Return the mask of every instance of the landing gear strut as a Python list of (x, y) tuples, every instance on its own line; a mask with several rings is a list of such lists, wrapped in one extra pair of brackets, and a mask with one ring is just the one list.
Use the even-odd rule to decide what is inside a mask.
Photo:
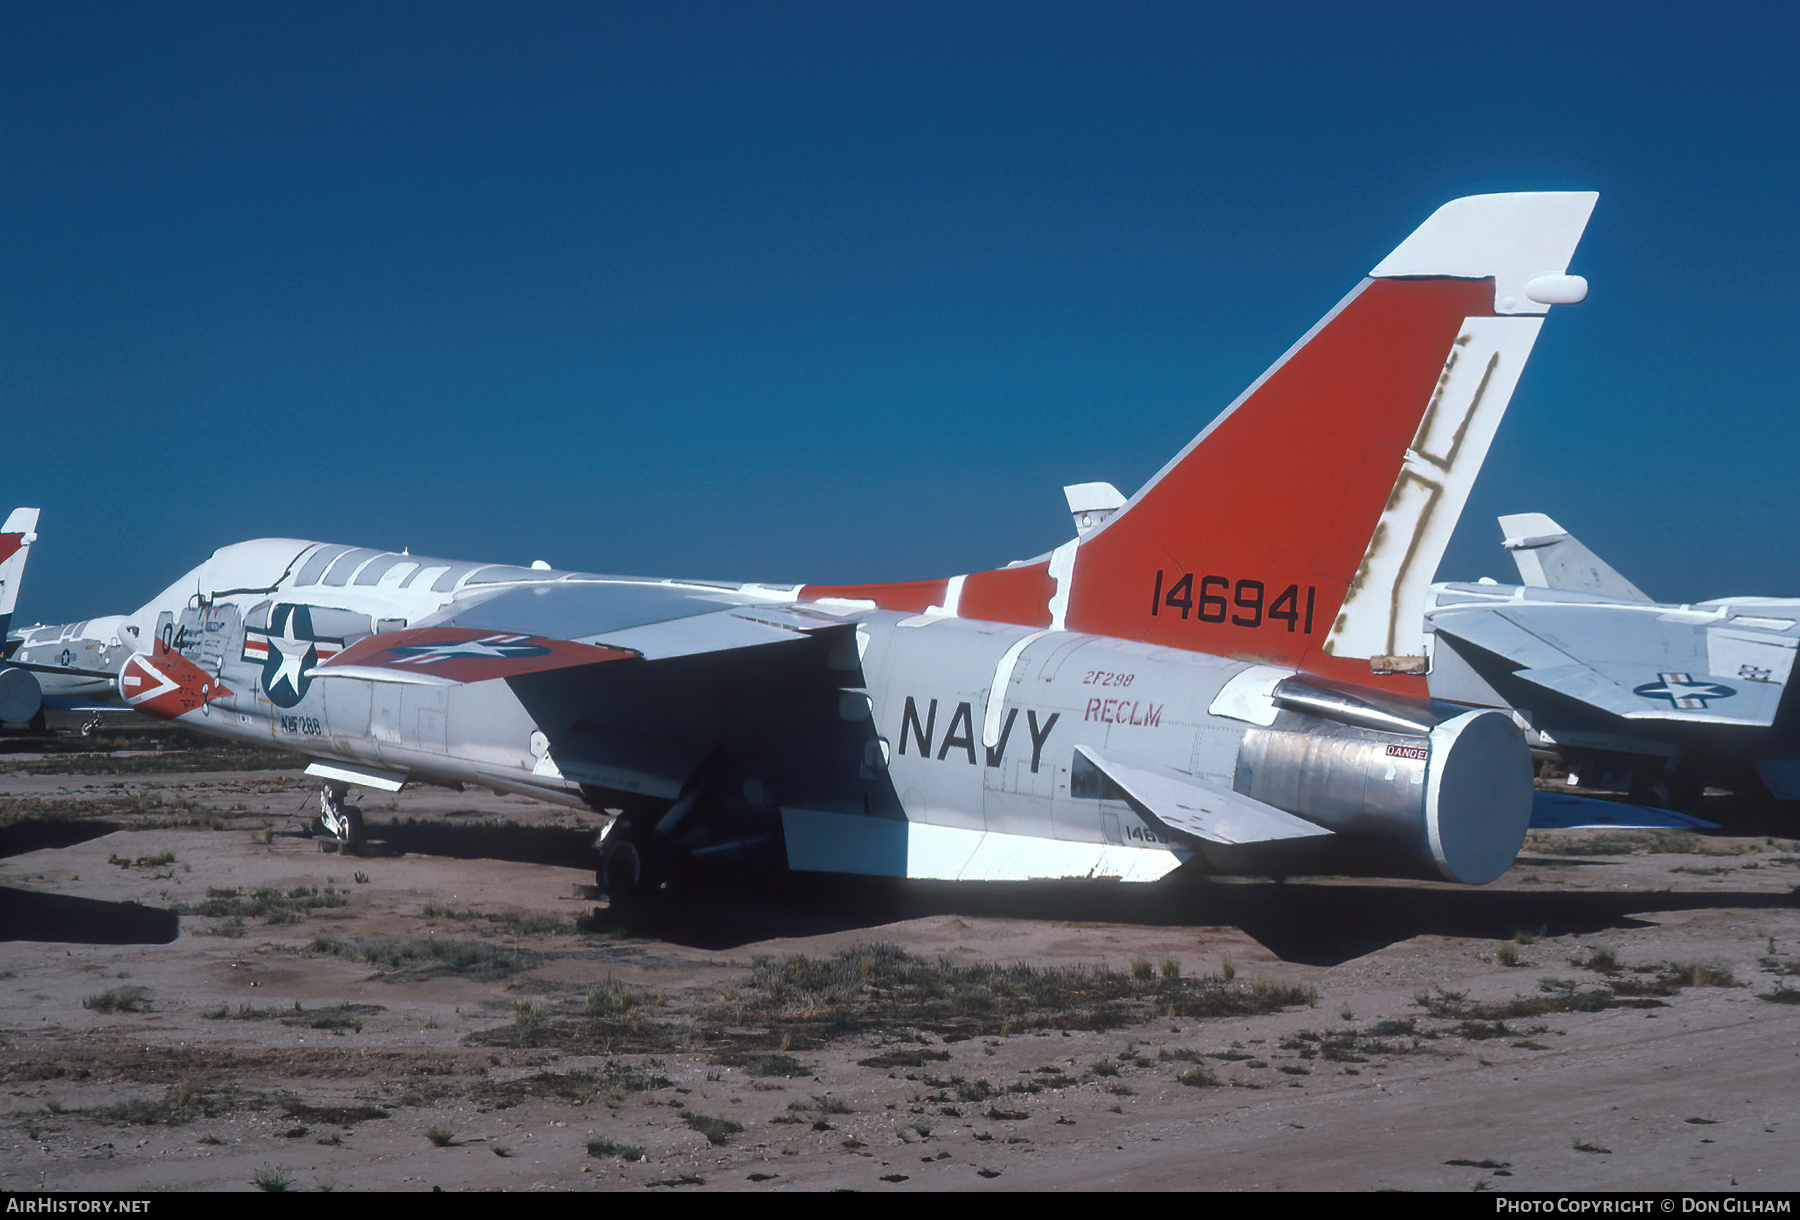
[(318, 829), (324, 836), (335, 839), (346, 846), (358, 846), (364, 842), (364, 830), (361, 808), (344, 803), (348, 790), (344, 785), (325, 784), (321, 789)]

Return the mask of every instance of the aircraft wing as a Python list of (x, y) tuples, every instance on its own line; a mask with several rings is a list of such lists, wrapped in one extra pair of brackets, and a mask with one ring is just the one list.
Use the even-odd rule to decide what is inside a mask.
[[(719, 748), (727, 711), (755, 701), (754, 719), (787, 738), (868, 732), (865, 695), (861, 723), (840, 715), (845, 696), (832, 668), (855, 625), (826, 611), (758, 601), (724, 591), (652, 582), (596, 581), (515, 588), (485, 599), (456, 604), (410, 628), (368, 636), (311, 670), (313, 679), (444, 686), (504, 680), (547, 738), (547, 760), (557, 778), (627, 794), (670, 800), (681, 794)], [(840, 753), (853, 759), (861, 756), (859, 739)]]
[(1500, 597), (1490, 585), (1471, 588), (1489, 601), (1447, 606), (1443, 597), (1427, 620), (1438, 634), (1504, 659), (1518, 678), (1623, 719), (1763, 727), (1773, 722), (1794, 664), (1800, 628), (1795, 619), (1735, 613), (1731, 607), (1674, 607), (1528, 589), (1523, 597)]
[(668, 583), (598, 581), (511, 589), (493, 597), (452, 606), (410, 628), (366, 637), (314, 670), (314, 678), (348, 678), (416, 684), (452, 685), (625, 660), (655, 661), (762, 646), (845, 625), (842, 617), (804, 607), (748, 603)]

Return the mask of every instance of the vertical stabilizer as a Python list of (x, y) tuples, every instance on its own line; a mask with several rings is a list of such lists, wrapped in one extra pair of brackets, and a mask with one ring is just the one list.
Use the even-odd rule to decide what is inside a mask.
[(1066, 622), (1073, 629), (1282, 664), (1350, 681), (1408, 689), (1418, 681), (1374, 674), (1423, 672), (1422, 621), (1426, 592), (1550, 305), (1582, 300), (1587, 284), (1566, 269), (1597, 197), (1591, 193), (1527, 193), (1470, 197), (1445, 205), (1389, 255), (1357, 288), (1102, 526), (1083, 538), (1073, 559)]
[(1524, 585), (1567, 591), (1593, 594), (1647, 604), (1653, 600), (1571, 535), (1550, 517), (1537, 512), (1499, 517), (1498, 521), (1504, 535), (1503, 545), (1512, 555)]
[(4, 641), (16, 603), (20, 583), (31, 543), (36, 539), (36, 528), (40, 513), (40, 509), (19, 507), (13, 510), (0, 529), (0, 642)]

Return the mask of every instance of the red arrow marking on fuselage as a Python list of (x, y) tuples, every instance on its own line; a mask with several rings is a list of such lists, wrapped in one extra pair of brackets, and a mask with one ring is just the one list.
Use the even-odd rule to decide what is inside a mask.
[(157, 718), (175, 719), (211, 701), (231, 695), (232, 691), (179, 653), (170, 649), (158, 640), (155, 655), (137, 654), (128, 659), (118, 679), (121, 696), (138, 711)]

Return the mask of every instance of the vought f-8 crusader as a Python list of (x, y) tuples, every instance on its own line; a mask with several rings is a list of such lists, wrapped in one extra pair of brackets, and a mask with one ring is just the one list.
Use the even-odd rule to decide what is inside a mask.
[(119, 671), (120, 695), (139, 709), (210, 733), (271, 743), (310, 757), (329, 831), (350, 840), (360, 833), (347, 787), (396, 790), (408, 782), (469, 783), (616, 813), (601, 841), (600, 882), (622, 904), (715, 865), (953, 879), (1157, 878), (1176, 868), (1258, 875), (1330, 872), (1488, 883), (1509, 868), (1528, 826), (1532, 773), (1526, 740), (1511, 714), (1430, 700), (1422, 620), (1426, 591), (1549, 308), (1582, 300), (1587, 284), (1566, 270), (1596, 197), (1578, 192), (1460, 198), (1439, 210), (1132, 497), (1099, 482), (1066, 488), (1076, 536), (1040, 558), (986, 571), (902, 584), (769, 586), (623, 578), (450, 560), (302, 540), (262, 539), (225, 547), (127, 620), (145, 645)]

